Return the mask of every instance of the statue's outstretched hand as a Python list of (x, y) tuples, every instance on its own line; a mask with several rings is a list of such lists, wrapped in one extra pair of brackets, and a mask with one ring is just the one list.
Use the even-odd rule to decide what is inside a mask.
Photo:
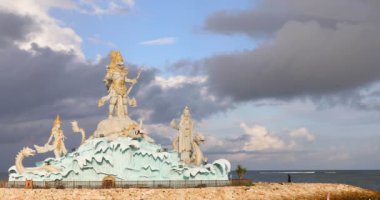
[(105, 103), (103, 99), (101, 99), (103, 98), (99, 99), (98, 103), (98, 107), (102, 107), (104, 104)]
[(173, 119), (170, 123), (170, 127), (172, 127), (174, 129), (179, 130), (179, 128), (175, 119)]

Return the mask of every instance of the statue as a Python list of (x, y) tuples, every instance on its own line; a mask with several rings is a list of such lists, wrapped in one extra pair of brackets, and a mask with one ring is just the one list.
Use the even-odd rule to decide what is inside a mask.
[[(134, 79), (128, 79), (128, 68), (125, 68), (123, 58), (119, 51), (112, 51), (110, 55), (111, 57), (111, 63), (107, 67), (107, 72), (105, 76), (104, 81), (108, 91), (108, 95), (103, 97), (99, 99), (98, 106), (100, 107), (104, 105), (105, 101), (109, 101), (109, 112), (108, 114), (109, 118), (112, 118), (115, 107), (117, 111), (117, 116), (121, 118), (128, 116), (128, 105), (132, 107), (136, 107), (136, 100), (128, 96), (134, 84), (136, 84), (139, 77), (141, 73), (141, 69), (138, 73), (137, 77)], [(126, 83), (131, 83), (127, 91)]]
[(173, 141), (173, 148), (178, 151), (181, 155), (181, 160), (187, 164), (191, 163), (191, 157), (193, 150), (193, 146), (192, 148), (193, 142), (193, 123), (190, 117), (190, 109), (186, 106), (181, 116), (181, 120), (178, 126), (175, 120), (173, 119), (171, 123), (170, 122), (171, 127), (179, 131), (179, 136), (175, 139)]
[[(207, 163), (208, 159), (205, 157), (204, 156), (199, 146), (204, 142), (204, 136), (201, 134), (199, 133), (195, 135), (192, 141), (192, 148), (191, 152), (190, 161), (189, 163), (191, 163), (197, 166), (201, 165), (203, 163)], [(172, 147), (173, 145), (174, 150), (178, 151), (179, 141), (179, 136), (177, 136), (172, 142)]]
[(24, 147), (17, 155), (15, 161), (15, 167), (18, 173), (23, 174), (21, 173), (30, 172), (46, 171), (49, 172), (56, 172), (60, 170), (55, 167), (47, 164), (46, 164), (40, 167), (33, 167), (25, 168), (22, 163), (24, 158), (27, 157), (34, 156), (35, 154), (35, 150), (31, 149), (28, 147)]
[[(57, 116), (54, 122), (53, 121), (53, 126), (51, 132), (48, 142), (43, 146), (42, 147), (40, 146), (34, 145), (34, 146), (38, 153), (43, 153), (54, 150), (55, 158), (57, 159), (61, 158), (62, 155), (66, 155), (67, 153), (67, 151), (64, 142), (65, 137), (61, 128), (61, 121), (59, 115), (57, 115)], [(53, 144), (50, 144), (53, 138), (54, 138)]]
[(202, 144), (205, 140), (203, 135), (198, 133), (198, 134), (195, 135), (192, 142), (192, 147), (193, 149), (191, 158), (191, 162), (198, 166), (203, 163), (207, 163), (208, 159), (205, 157), (204, 157), (203, 153), (200, 148), (200, 144)]
[[(118, 180), (123, 181), (170, 180), (191, 180), (228, 180), (228, 174), (231, 168), (230, 162), (222, 158), (208, 164), (199, 146), (204, 142), (204, 136), (194, 131), (194, 125), (190, 114), (190, 110), (186, 105), (178, 123), (173, 119), (171, 123), (172, 127), (178, 130), (178, 135), (172, 142), (174, 151), (169, 151), (158, 144), (152, 139), (146, 130), (142, 120), (136, 121), (128, 115), (128, 108), (137, 106), (136, 100), (129, 96), (141, 73), (140, 69), (135, 79), (128, 79), (128, 68), (124, 65), (122, 56), (119, 51), (112, 51), (110, 55), (111, 59), (107, 67), (104, 82), (107, 89), (107, 94), (99, 99), (98, 106), (102, 106), (109, 100), (108, 116), (98, 122), (95, 130), (91, 133), (80, 127), (78, 121), (71, 121), (71, 127), (74, 134), (81, 134), (81, 141), (79, 147), (72, 149), (72, 152), (68, 153), (65, 146), (65, 137), (61, 128), (61, 120), (58, 114), (54, 121), (48, 141), (42, 146), (34, 145), (34, 148), (25, 147), (20, 150), (15, 159), (15, 164), (8, 169), (9, 181), (14, 181), (13, 184), (20, 185), (15, 182), (28, 180), (28, 185), (34, 181), (79, 181), (77, 186), (81, 186), (82, 181)], [(23, 167), (24, 158), (32, 157), (37, 153), (43, 153), (53, 151), (56, 158), (47, 158), (40, 162), (36, 162), (36, 167)]]

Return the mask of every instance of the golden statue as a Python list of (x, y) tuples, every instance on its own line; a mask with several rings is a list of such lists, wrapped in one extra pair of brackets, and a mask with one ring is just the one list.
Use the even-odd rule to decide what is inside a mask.
[[(138, 73), (137, 77), (134, 79), (128, 79), (128, 68), (124, 67), (124, 63), (123, 58), (120, 51), (111, 51), (110, 55), (111, 59), (110, 63), (107, 67), (107, 71), (104, 80), (106, 86), (108, 91), (108, 95), (101, 98), (98, 103), (98, 107), (103, 106), (105, 101), (109, 101), (110, 105), (109, 106), (109, 117), (110, 119), (113, 115), (114, 110), (116, 106), (116, 108), (118, 117), (124, 117), (128, 116), (128, 105), (133, 107), (137, 104), (135, 99), (128, 96), (134, 84), (136, 84), (141, 72), (141, 69)], [(126, 83), (130, 84), (128, 91)]]
[[(67, 154), (67, 151), (64, 143), (65, 137), (61, 128), (61, 122), (60, 117), (58, 114), (55, 120), (54, 119), (53, 125), (50, 136), (48, 141), (43, 147), (35, 145), (34, 146), (38, 153), (43, 153), (54, 150), (55, 158), (58, 159), (63, 155)], [(53, 144), (49, 144), (53, 141), (51, 140), (54, 139)]]

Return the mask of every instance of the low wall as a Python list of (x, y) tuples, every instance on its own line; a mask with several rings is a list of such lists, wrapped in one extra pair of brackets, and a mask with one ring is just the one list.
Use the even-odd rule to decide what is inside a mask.
[(61, 189), (68, 188), (88, 188), (92, 189), (105, 188), (191, 188), (214, 187), (228, 186), (247, 185), (251, 185), (253, 181), (245, 179), (247, 180), (172, 180), (132, 181), (116, 181), (111, 184), (107, 184), (103, 181), (32, 181), (32, 187), (30, 187), (30, 183), (27, 184), (27, 181), (6, 181), (0, 182), (0, 187), (7, 188), (38, 188), (42, 189), (44, 188), (48, 189), (53, 188)]

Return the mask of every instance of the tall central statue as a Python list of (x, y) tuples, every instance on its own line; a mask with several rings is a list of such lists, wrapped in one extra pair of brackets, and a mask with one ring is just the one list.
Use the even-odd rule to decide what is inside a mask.
[[(128, 105), (134, 107), (136, 106), (136, 100), (128, 96), (134, 84), (136, 84), (141, 72), (141, 70), (138, 71), (138, 76), (134, 79), (128, 79), (128, 68), (124, 67), (124, 63), (123, 58), (120, 51), (112, 51), (110, 55), (111, 59), (111, 63), (107, 67), (107, 72), (104, 79), (104, 82), (108, 91), (108, 95), (101, 98), (98, 103), (99, 107), (103, 106), (105, 101), (109, 100), (109, 112), (108, 114), (109, 118), (112, 118), (115, 108), (117, 112), (117, 116), (121, 118), (128, 116)], [(129, 83), (128, 91), (126, 83)]]

